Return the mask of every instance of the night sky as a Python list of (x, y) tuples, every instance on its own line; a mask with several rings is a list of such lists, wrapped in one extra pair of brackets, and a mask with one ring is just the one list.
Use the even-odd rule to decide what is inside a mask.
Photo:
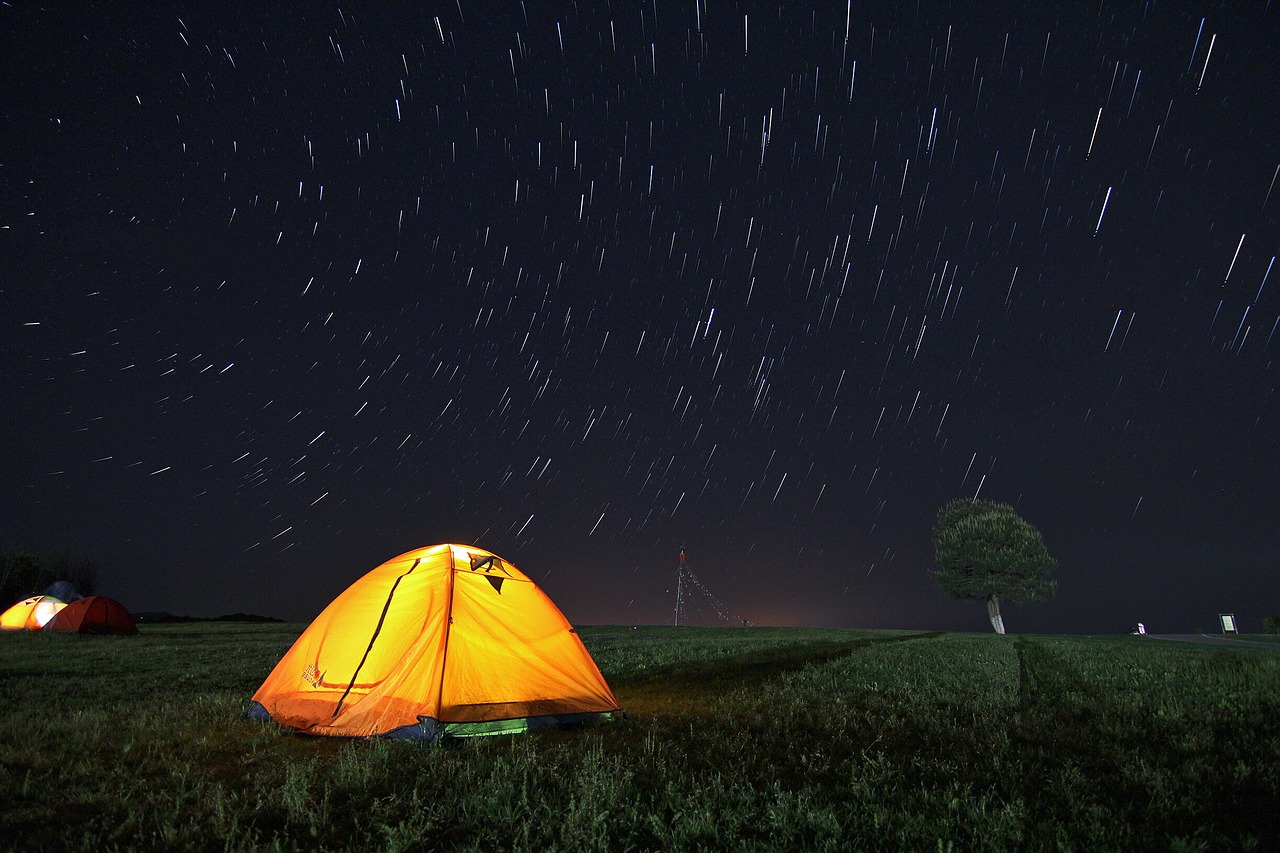
[[(395, 554), (438, 542), (476, 543), (530, 573), (576, 624), (671, 622), (678, 550), (733, 618), (778, 625), (989, 630), (983, 605), (950, 601), (934, 588), (931, 530), (939, 505), (958, 496), (1009, 502), (1041, 532), (1058, 565), (1056, 599), (1005, 609), (1010, 632), (1120, 633), (1142, 620), (1152, 632), (1216, 629), (1218, 612), (1234, 612), (1245, 631), (1276, 611), (1280, 546), (1280, 269), (1280, 10), (1268, 2), (902, 3), (575, 2), (158, 4), (1, 4), (0, 273), (0, 548), (98, 560), (101, 591), (135, 610), (211, 615), (241, 611), (307, 621), (353, 580)], [(716, 612), (694, 594), (693, 621), (717, 624)]]

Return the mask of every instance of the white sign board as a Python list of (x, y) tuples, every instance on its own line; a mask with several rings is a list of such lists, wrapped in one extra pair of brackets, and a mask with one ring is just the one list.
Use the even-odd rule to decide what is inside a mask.
[(1220, 614), (1221, 625), (1223, 633), (1238, 633), (1233, 614)]

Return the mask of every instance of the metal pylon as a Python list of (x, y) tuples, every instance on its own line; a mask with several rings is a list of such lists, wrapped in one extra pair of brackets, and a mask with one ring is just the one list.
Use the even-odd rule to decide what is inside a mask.
[(677, 585), (674, 626), (679, 626), (681, 623), (681, 618), (684, 605), (683, 596), (683, 586), (685, 574), (685, 553), (683, 547), (679, 551), (678, 569), (677, 572)]

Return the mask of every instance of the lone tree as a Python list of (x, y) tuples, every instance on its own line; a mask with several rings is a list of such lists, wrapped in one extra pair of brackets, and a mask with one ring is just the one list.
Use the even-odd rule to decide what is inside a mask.
[(1045, 601), (1056, 593), (1057, 582), (1048, 578), (1058, 562), (1050, 557), (1039, 532), (1007, 504), (968, 499), (952, 501), (940, 508), (933, 534), (938, 568), (930, 570), (941, 591), (960, 600), (986, 600), (990, 620), (996, 633), (1006, 633), (998, 606), (1001, 598), (1026, 603)]

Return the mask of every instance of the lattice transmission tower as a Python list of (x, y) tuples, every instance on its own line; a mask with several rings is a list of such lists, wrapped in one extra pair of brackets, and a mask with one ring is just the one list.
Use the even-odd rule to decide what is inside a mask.
[(686, 602), (686, 586), (701, 593), (710, 603), (714, 611), (721, 620), (735, 624), (750, 625), (748, 620), (735, 618), (728, 610), (705, 586), (693, 571), (687, 567), (685, 549), (681, 547), (678, 560), (674, 625), (679, 627), (683, 621), (687, 623)]

